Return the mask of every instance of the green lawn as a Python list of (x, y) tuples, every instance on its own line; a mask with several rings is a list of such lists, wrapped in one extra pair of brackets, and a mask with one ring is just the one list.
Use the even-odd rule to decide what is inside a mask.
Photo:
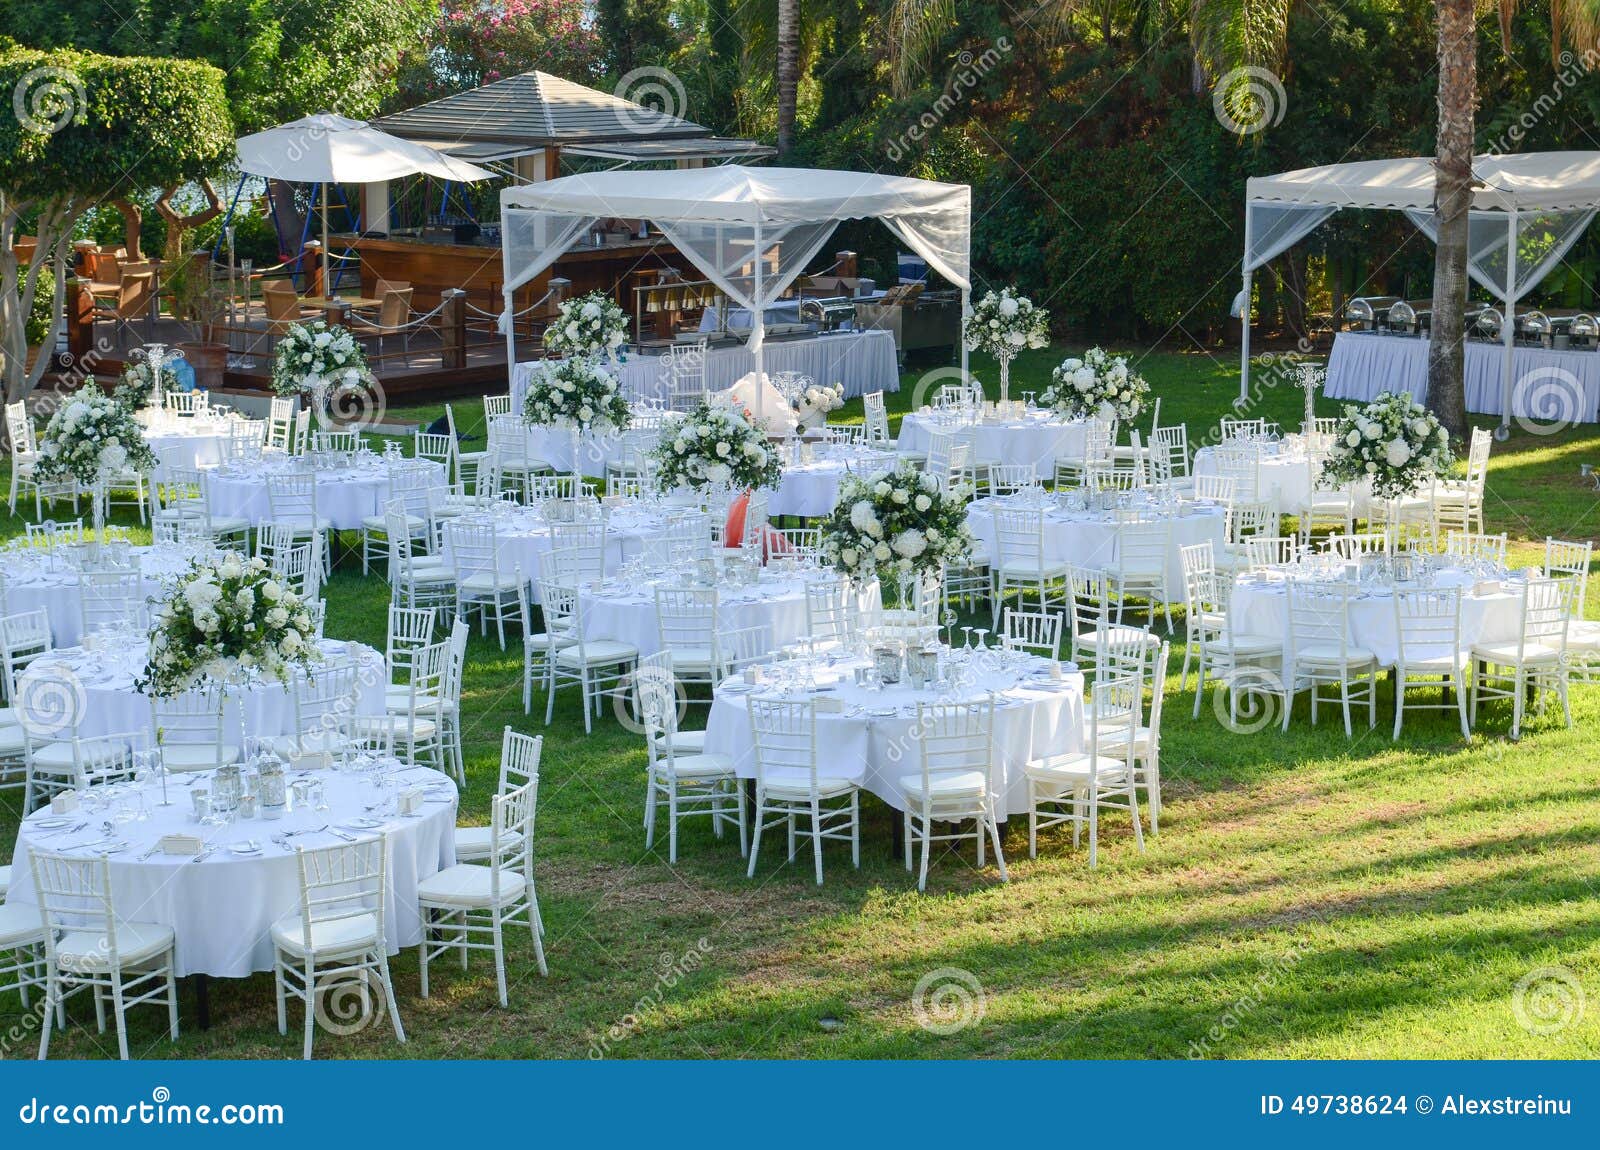
[[(1348, 742), (1333, 721), (1311, 729), (1302, 701), (1288, 733), (1229, 734), (1177, 686), (1181, 628), (1167, 697), (1162, 831), (1139, 855), (1124, 819), (1105, 828), (1098, 872), (1062, 833), (1046, 837), (1037, 862), (1026, 859), (1026, 824), (1015, 820), (1005, 838), (1012, 882), (950, 855), (936, 863), (926, 896), (889, 855), (891, 811), (868, 798), (861, 871), (830, 849), (824, 888), (769, 849), (750, 882), (731, 838), (717, 843), (702, 823), (687, 831), (676, 868), (642, 845), (643, 745), (608, 719), (587, 739), (568, 691), (550, 729), (520, 713), (520, 652), (474, 637), (466, 677), (467, 820), (486, 820), (502, 725), (546, 733), (536, 864), (552, 975), (539, 977), (524, 937), (511, 943), (511, 1009), (497, 1007), (491, 965), (437, 968), (432, 999), (420, 999), (414, 951), (395, 964), (407, 1047), (385, 1027), (316, 1041), (320, 1057), (1309, 1057), (1591, 1057), (1600, 1054), (1600, 775), (1591, 743), (1600, 727), (1600, 688), (1577, 687), (1572, 731), (1554, 713), (1533, 720), (1519, 744), (1508, 741), (1509, 707), (1487, 707), (1469, 745), (1447, 715), (1408, 716), (1403, 740), (1391, 743), (1387, 691), (1377, 729)], [(1489, 529), (1511, 532), (1518, 563), (1537, 563), (1542, 538), (1593, 536), (1598, 493), (1577, 464), (1600, 461), (1600, 428), (1543, 437), (1520, 435), (1495, 448), (1489, 480)], [(142, 1057), (298, 1057), (297, 1013), (287, 1039), (276, 1035), (270, 976), (212, 984), (213, 1029), (201, 1033), (186, 994), (181, 1043), (169, 1046), (156, 1009), (135, 1011), (131, 1045)], [(1186, 420), (1199, 441), (1237, 394), (1237, 363), (1196, 355), (1154, 354), (1139, 363), (1163, 400), (1163, 423)], [(346, 564), (330, 585), (330, 633), (382, 645), (387, 587)], [(1557, 1033), (1535, 1034), (1517, 1020), (1561, 1001), (1571, 979), (1596, 1000)], [(52, 1054), (101, 1058), (108, 1048), (82, 1005)], [(34, 1037), (6, 1038), (23, 1017), (16, 996), (0, 995), (0, 1050), (31, 1058)], [(1296, 425), (1302, 396), (1291, 387), (1263, 392), (1258, 412)], [(1015, 364), (1013, 393), (1037, 388), (1063, 348)], [(967, 1026), (925, 1026), (927, 1005), (965, 997)], [(17, 822), (18, 794), (0, 796), (0, 857), (9, 857)], [(461, 403), (464, 430), (481, 432), (481, 408)], [(904, 411), (921, 372), (910, 371), (893, 409)], [(424, 423), (442, 408), (403, 412)]]

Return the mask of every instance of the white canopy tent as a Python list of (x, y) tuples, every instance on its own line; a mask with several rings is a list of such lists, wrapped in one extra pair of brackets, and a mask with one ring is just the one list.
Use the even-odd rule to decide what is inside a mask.
[[(753, 316), (759, 318), (807, 266), (843, 219), (876, 218), (963, 294), (963, 315), (968, 309), (970, 289), (970, 187), (874, 173), (729, 165), (711, 168), (652, 171), (626, 170), (581, 174), (505, 189), (500, 194), (506, 305), (502, 317), (510, 369), (516, 364), (513, 313), (514, 292), (547, 269), (601, 218), (648, 219), (713, 283)], [(762, 371), (763, 325), (755, 322), (747, 345), (755, 355), (758, 378)]]
[(322, 244), (323, 284), (328, 285), (327, 185), (331, 183), (373, 183), (421, 173), (464, 183), (494, 178), (493, 172), (448, 156), (428, 146), (388, 134), (364, 122), (332, 113), (318, 113), (238, 139), (236, 144), (241, 172), (266, 178), (322, 185)]
[[(1473, 158), (1476, 186), (1469, 216), (1469, 275), (1504, 302), (1501, 427), (1508, 427), (1513, 407), (1514, 304), (1549, 273), (1600, 210), (1600, 152), (1552, 152), (1515, 155), (1484, 155)], [(1242, 294), (1234, 312), (1242, 316), (1241, 399), (1249, 396), (1249, 313), (1252, 273), (1309, 233), (1340, 208), (1401, 210), (1426, 236), (1437, 238), (1434, 208), (1435, 170), (1431, 158), (1401, 158), (1320, 166), (1248, 180)]]

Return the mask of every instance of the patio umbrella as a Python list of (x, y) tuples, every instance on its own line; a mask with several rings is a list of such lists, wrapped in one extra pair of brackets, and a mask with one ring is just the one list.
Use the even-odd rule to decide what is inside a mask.
[(323, 291), (330, 291), (327, 187), (329, 183), (365, 183), (378, 182), (421, 173), (467, 183), (493, 178), (493, 172), (450, 157), (430, 147), (383, 132), (367, 123), (332, 113), (318, 113), (236, 140), (241, 171), (248, 174), (294, 182), (321, 184)]

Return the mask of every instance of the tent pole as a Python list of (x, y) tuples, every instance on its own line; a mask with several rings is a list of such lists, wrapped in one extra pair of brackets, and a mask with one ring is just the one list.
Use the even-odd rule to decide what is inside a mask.
[(1508, 437), (1512, 418), (1514, 361), (1514, 309), (1518, 294), (1516, 290), (1518, 273), (1517, 248), (1518, 212), (1513, 206), (1508, 212), (1508, 257), (1504, 321), (1502, 335), (1503, 346), (1502, 397), (1498, 439), (1504, 440)]
[[(960, 340), (960, 366), (962, 385), (970, 386), (969, 353), (963, 330)], [(971, 315), (971, 306), (970, 302), (971, 292), (970, 286), (962, 288), (961, 297), (961, 314), (964, 328), (966, 319)]]
[(1251, 252), (1251, 205), (1247, 198), (1244, 226), (1244, 255), (1241, 263), (1242, 279), (1241, 342), (1241, 378), (1239, 404), (1241, 410), (1247, 401), (1249, 393), (1250, 358), (1251, 291), (1252, 285)]
[(758, 424), (762, 421), (764, 413), (765, 383), (764, 366), (764, 319), (765, 303), (763, 295), (763, 268), (764, 258), (760, 218), (758, 213), (754, 227), (754, 284), (752, 322), (756, 340), (755, 353), (755, 375), (756, 407), (755, 414)]
[(323, 278), (322, 285), (324, 298), (331, 299), (333, 294), (333, 286), (329, 276), (329, 263), (328, 197), (327, 184), (326, 180), (321, 186), (322, 216), (322, 268)]

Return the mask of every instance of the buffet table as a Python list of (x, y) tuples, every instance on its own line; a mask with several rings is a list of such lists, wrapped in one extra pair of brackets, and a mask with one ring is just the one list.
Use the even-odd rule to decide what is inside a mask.
[[(1600, 351), (1558, 350), (1519, 346), (1514, 349), (1513, 417), (1546, 422), (1600, 422)], [(1383, 392), (1407, 392), (1420, 403), (1427, 393), (1429, 340), (1361, 332), (1337, 333), (1328, 365), (1324, 394), (1331, 398), (1366, 402)], [(1467, 411), (1479, 414), (1500, 415), (1503, 390), (1503, 345), (1469, 341), (1465, 344), (1465, 390)]]
[[(859, 332), (837, 332), (790, 340), (768, 340), (763, 349), (764, 370), (769, 374), (788, 371), (803, 374), (821, 386), (842, 382), (847, 399), (875, 391), (899, 391), (899, 377), (893, 334), (882, 329)], [(660, 356), (632, 354), (616, 368), (625, 393), (631, 399), (667, 398), (669, 387)], [(705, 383), (709, 391), (723, 391), (755, 368), (755, 356), (742, 344), (707, 349)], [(517, 363), (512, 386), (513, 411), (520, 411), (528, 377), (541, 361)]]

